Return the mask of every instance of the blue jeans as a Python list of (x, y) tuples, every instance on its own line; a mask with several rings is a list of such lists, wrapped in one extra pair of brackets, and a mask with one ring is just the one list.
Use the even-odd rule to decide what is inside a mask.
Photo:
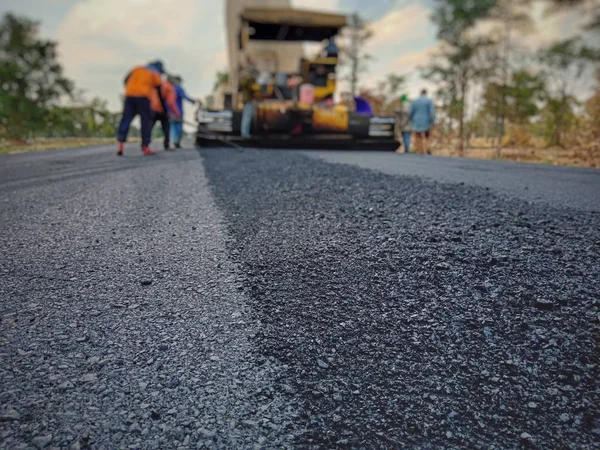
[(183, 124), (181, 121), (177, 121), (173, 120), (170, 124), (170, 129), (171, 141), (176, 145), (180, 144), (181, 142), (182, 137), (183, 133)]
[(405, 151), (405, 153), (410, 153), (410, 152), (411, 132), (407, 131), (403, 131), (402, 134), (403, 143)]
[(251, 138), (251, 129), (253, 110), (253, 106), (252, 102), (249, 102), (244, 105), (242, 116), (241, 129), (241, 136), (244, 138)]
[(123, 113), (121, 121), (118, 130), (117, 138), (119, 142), (126, 142), (130, 126), (132, 121), (136, 115), (140, 116), (141, 125), (142, 145), (147, 147), (150, 143), (151, 139), (152, 123), (150, 101), (147, 97), (126, 97), (125, 99)]

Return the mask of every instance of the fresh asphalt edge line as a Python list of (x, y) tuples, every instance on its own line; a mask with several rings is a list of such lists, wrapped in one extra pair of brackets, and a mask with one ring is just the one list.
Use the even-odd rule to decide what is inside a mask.
[[(598, 218), (595, 214), (557, 209), (512, 198), (502, 198), (482, 188), (443, 184), (385, 174), (349, 165), (331, 164), (294, 153), (254, 151), (234, 157), (218, 150), (201, 150), (213, 191), (226, 216), (230, 234), (229, 251), (245, 272), (244, 285), (265, 325), (257, 341), (263, 349), (289, 368), (279, 387), (298, 405), (304, 432), (295, 443), (302, 448), (360, 448), (435, 447), (478, 448), (540, 445), (546, 448), (568, 445), (591, 449), (600, 414), (588, 397), (598, 370), (593, 352), (595, 290), (588, 288), (598, 284)], [(577, 373), (576, 382), (558, 376), (564, 371)]]
[[(431, 182), (446, 185), (468, 186), (487, 190), (507, 199), (517, 199), (532, 205), (538, 204), (561, 209), (568, 209), (578, 212), (582, 211), (596, 213), (600, 213), (600, 207), (583, 207), (570, 204), (563, 200), (561, 206), (541, 196), (534, 198), (526, 198), (525, 193), (491, 186), (485, 186), (472, 182), (436, 178), (435, 170), (440, 168), (433, 167), (433, 174), (419, 174), (399, 173), (384, 167), (372, 167), (359, 160), (349, 161), (342, 158), (335, 152), (328, 152), (324, 154), (318, 151), (296, 151), (307, 157), (319, 160), (329, 164), (340, 164), (384, 174), (389, 176), (414, 178), (424, 182)], [(472, 159), (464, 159), (441, 156), (422, 156), (424, 162), (430, 159), (436, 163), (451, 163), (447, 170), (468, 170), (478, 172), (492, 172), (497, 171), (501, 174), (506, 171), (510, 171), (516, 168), (533, 172), (555, 172), (551, 174), (557, 176), (559, 172), (571, 175), (593, 176), (600, 180), (600, 170), (593, 168), (585, 168), (565, 166), (547, 166), (533, 163), (529, 164), (512, 161), (496, 161)], [(397, 162), (401, 162), (407, 155), (397, 155)], [(374, 158), (379, 157), (382, 153), (373, 153)], [(412, 154), (407, 157), (414, 158), (419, 156)], [(526, 186), (525, 191), (530, 190)], [(386, 156), (392, 153), (385, 153)]]

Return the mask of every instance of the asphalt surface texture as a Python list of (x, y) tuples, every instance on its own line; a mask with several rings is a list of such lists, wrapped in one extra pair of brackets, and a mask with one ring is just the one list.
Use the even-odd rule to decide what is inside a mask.
[[(442, 449), (597, 449), (600, 436), (599, 280), (600, 216), (588, 180), (597, 180), (597, 172), (565, 168), (566, 177), (544, 182), (548, 168), (535, 166), (514, 169), (540, 187), (547, 182), (567, 193), (565, 197), (544, 193), (530, 199), (527, 190), (512, 186), (512, 193), (459, 174), (478, 163), (384, 153), (340, 153), (218, 149), (186, 150), (144, 158), (132, 145), (120, 159), (107, 147), (3, 156), (0, 165), (0, 449), (72, 448), (129, 449), (389, 448)], [(488, 178), (512, 177), (505, 163), (480, 163)]]
[(308, 151), (303, 154), (330, 162), (354, 165), (393, 175), (415, 176), (443, 183), (465, 184), (487, 188), (499, 194), (534, 202), (589, 211), (600, 212), (600, 170), (592, 169), (501, 161), (490, 161), (474, 159), (424, 156), (414, 154), (400, 155), (390, 152), (378, 153), (374, 159), (372, 152), (318, 151)]

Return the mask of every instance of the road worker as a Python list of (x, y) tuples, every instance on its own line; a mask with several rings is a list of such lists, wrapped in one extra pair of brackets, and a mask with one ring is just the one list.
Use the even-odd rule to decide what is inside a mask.
[(400, 108), (396, 112), (398, 120), (397, 123), (398, 131), (398, 138), (402, 139), (403, 149), (399, 148), (396, 153), (410, 153), (411, 133), (412, 131), (410, 115), (411, 109), (411, 105), (408, 99), (407, 95), (403, 94), (400, 99)]
[(338, 58), (339, 54), (339, 50), (337, 45), (335, 41), (335, 37), (331, 37), (328, 41), (322, 52), (324, 57), (327, 57)]
[(144, 155), (151, 155), (155, 153), (149, 147), (151, 139), (151, 131), (152, 125), (150, 100), (155, 90), (159, 88), (162, 82), (162, 75), (165, 71), (161, 61), (156, 61), (144, 66), (139, 66), (130, 71), (125, 80), (125, 98), (122, 118), (118, 130), (117, 138), (119, 143), (117, 155), (122, 156), (124, 147), (132, 120), (139, 114), (141, 123), (142, 145), (142, 151)]
[(197, 102), (187, 94), (182, 85), (183, 81), (181, 76), (176, 76), (172, 79), (175, 87), (176, 95), (176, 101), (178, 109), (181, 113), (180, 118), (172, 121), (171, 124), (171, 138), (176, 149), (181, 148), (181, 141), (183, 134), (183, 115), (184, 111), (183, 102), (185, 100), (193, 104)]
[(431, 154), (429, 143), (432, 128), (435, 124), (436, 118), (435, 107), (433, 101), (428, 97), (426, 88), (421, 91), (421, 96), (412, 102), (410, 109), (410, 119), (415, 133), (417, 153), (422, 154)]
[(241, 126), (241, 137), (245, 139), (251, 139), (251, 129), (254, 111), (254, 86), (256, 82), (255, 72), (252, 67), (242, 71), (242, 75), (239, 84), (239, 90), (242, 95), (243, 108)]
[(153, 129), (156, 122), (160, 122), (164, 136), (164, 150), (170, 150), (170, 143), (169, 139), (170, 133), (170, 119), (181, 121), (181, 112), (177, 104), (177, 96), (175, 88), (171, 81), (165, 80), (159, 89), (153, 90), (151, 98), (151, 103), (152, 117), (151, 121)]

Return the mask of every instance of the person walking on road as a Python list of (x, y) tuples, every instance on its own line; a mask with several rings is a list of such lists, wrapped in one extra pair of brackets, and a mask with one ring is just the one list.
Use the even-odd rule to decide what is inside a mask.
[(403, 150), (399, 148), (396, 153), (410, 153), (411, 134), (411, 130), (410, 111), (411, 107), (407, 95), (402, 95), (400, 99), (401, 104), (399, 110), (397, 111), (398, 117), (398, 131), (402, 140)]
[(197, 102), (187, 94), (182, 85), (183, 81), (181, 76), (176, 76), (172, 78), (176, 93), (176, 101), (177, 107), (180, 113), (180, 116), (171, 122), (170, 129), (171, 139), (173, 142), (176, 149), (181, 149), (181, 141), (183, 134), (183, 121), (184, 113), (183, 100), (187, 101), (194, 105)]
[(118, 148), (117, 155), (122, 157), (124, 147), (132, 120), (139, 114), (141, 123), (142, 145), (142, 151), (144, 155), (151, 155), (155, 153), (149, 147), (151, 139), (151, 131), (152, 125), (150, 100), (153, 94), (162, 84), (162, 75), (164, 72), (164, 67), (161, 61), (156, 61), (145, 66), (139, 66), (130, 71), (125, 80), (125, 98), (122, 118), (118, 129), (117, 138), (119, 143)]
[(415, 133), (417, 153), (422, 154), (431, 154), (429, 146), (429, 141), (431, 130), (435, 123), (436, 118), (435, 113), (435, 107), (432, 100), (427, 95), (427, 90), (423, 89), (420, 97), (412, 102), (410, 109), (410, 119)]
[(170, 133), (170, 116), (175, 120), (181, 120), (181, 113), (176, 101), (177, 96), (175, 88), (171, 82), (168, 80), (163, 82), (160, 88), (153, 91), (151, 99), (152, 121), (152, 129), (157, 122), (160, 122), (164, 135), (164, 150), (170, 150), (170, 143), (169, 139)]
[(256, 83), (256, 79), (252, 70), (248, 69), (242, 76), (239, 83), (239, 89), (242, 95), (243, 107), (241, 130), (241, 137), (247, 139), (251, 139), (251, 129), (254, 105), (253, 106), (254, 92), (254, 84)]

